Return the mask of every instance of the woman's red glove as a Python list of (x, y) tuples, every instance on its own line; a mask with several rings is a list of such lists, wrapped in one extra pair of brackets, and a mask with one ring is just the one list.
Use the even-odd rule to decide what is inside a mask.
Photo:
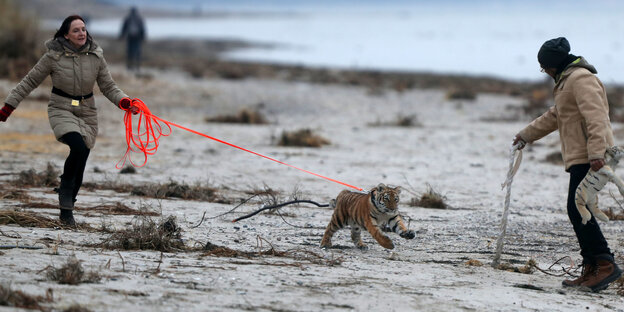
[(119, 107), (125, 110), (129, 109), (129, 108), (131, 105), (131, 99), (127, 97), (123, 97), (119, 102)]
[(119, 103), (119, 107), (127, 111), (129, 110), (133, 115), (136, 115), (139, 111), (138, 107), (132, 104), (132, 100), (130, 98), (126, 97), (125, 97), (121, 99)]
[(0, 110), (0, 122), (5, 122), (10, 115), (14, 110), (15, 108), (5, 103), (4, 107), (1, 109)]

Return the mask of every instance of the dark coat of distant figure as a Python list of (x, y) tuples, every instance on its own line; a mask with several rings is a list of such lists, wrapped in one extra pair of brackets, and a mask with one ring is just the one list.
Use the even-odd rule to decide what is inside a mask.
[(129, 70), (138, 70), (140, 66), (142, 50), (141, 52), (142, 43), (146, 37), (145, 25), (143, 19), (139, 14), (136, 8), (132, 7), (130, 12), (123, 21), (120, 37), (120, 39), (126, 38), (127, 44), (127, 56), (126, 65)]

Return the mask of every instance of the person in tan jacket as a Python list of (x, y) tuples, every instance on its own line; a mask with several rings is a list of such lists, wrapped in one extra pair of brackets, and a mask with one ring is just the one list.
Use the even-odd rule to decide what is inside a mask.
[(583, 58), (570, 54), (570, 45), (566, 38), (560, 37), (544, 42), (538, 53), (538, 60), (543, 71), (555, 80), (554, 95), (554, 106), (527, 126), (516, 135), (514, 142), (523, 148), (525, 144), (534, 142), (554, 131), (559, 130), (562, 154), (566, 171), (570, 173), (570, 179), (567, 203), (567, 212), (580, 246), (583, 259), (583, 271), (579, 278), (572, 280), (563, 280), (562, 285), (568, 287), (586, 287), (595, 292), (605, 289), (612, 282), (618, 279), (622, 274), (594, 217), (584, 226), (575, 203), (575, 193), (576, 189), (589, 170), (597, 171), (605, 164), (604, 155), (607, 148), (615, 145), (609, 118), (609, 109), (604, 86), (596, 76), (597, 70)]
[(81, 186), (87, 159), (94, 145), (98, 129), (97, 111), (93, 96), (93, 87), (96, 82), (102, 93), (112, 102), (125, 109), (129, 109), (135, 114), (138, 108), (131, 106), (131, 101), (125, 93), (117, 87), (112, 78), (103, 55), (103, 51), (87, 32), (84, 19), (76, 14), (66, 18), (52, 39), (46, 42), (47, 51), (16, 87), (12, 90), (4, 101), (5, 105), (0, 111), (0, 121), (4, 122), (24, 98), (34, 89), (41, 84), (47, 76), (51, 76), (53, 86), (48, 107), (48, 117), (56, 139), (69, 146), (70, 151), (65, 163), (60, 185), (57, 190), (59, 194), (60, 220), (67, 225), (75, 225), (73, 209), (77, 194)]

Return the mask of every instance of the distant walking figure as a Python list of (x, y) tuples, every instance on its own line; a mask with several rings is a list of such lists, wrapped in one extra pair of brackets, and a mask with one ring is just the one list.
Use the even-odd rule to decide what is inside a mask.
[(120, 35), (120, 39), (126, 38), (127, 44), (127, 56), (126, 65), (129, 70), (139, 70), (141, 58), (141, 47), (146, 35), (143, 18), (139, 14), (136, 7), (132, 7), (129, 14), (124, 19)]

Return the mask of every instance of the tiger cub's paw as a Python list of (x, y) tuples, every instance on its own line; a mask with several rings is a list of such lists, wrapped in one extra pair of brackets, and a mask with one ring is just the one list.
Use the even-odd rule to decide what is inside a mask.
[(331, 241), (327, 242), (328, 241), (322, 241), (320, 245), (320, 248), (324, 249), (328, 249), (332, 247), (332, 245)]
[(389, 249), (394, 249), (394, 245), (392, 241), (388, 238), (387, 237), (381, 241), (380, 244), (383, 247)]
[(413, 230), (408, 230), (410, 231), (406, 231), (400, 234), (399, 233), (400, 237), (407, 239), (413, 239), (415, 238), (415, 234)]

